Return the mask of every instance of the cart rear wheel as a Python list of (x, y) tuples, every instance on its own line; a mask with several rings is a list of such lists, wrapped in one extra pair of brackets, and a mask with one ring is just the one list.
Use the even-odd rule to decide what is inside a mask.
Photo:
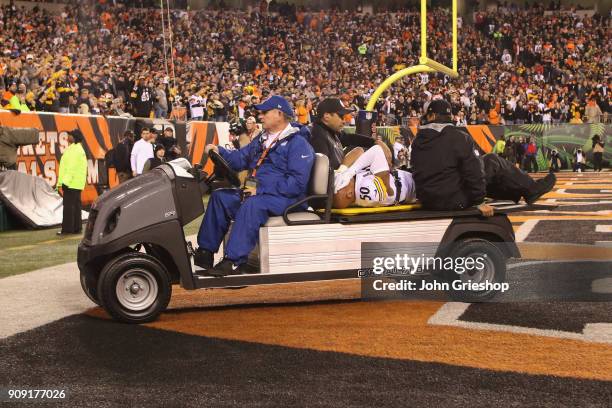
[(465, 258), (480, 259), (480, 263), (472, 268), (470, 268), (459, 274), (453, 271), (447, 271), (446, 276), (451, 286), (449, 293), (452, 298), (457, 301), (468, 302), (480, 302), (490, 300), (498, 294), (499, 290), (494, 289), (472, 290), (463, 290), (453, 288), (453, 282), (463, 283), (482, 284), (487, 282), (490, 284), (497, 284), (504, 283), (506, 279), (506, 259), (500, 248), (494, 243), (485, 239), (471, 238), (454, 243), (453, 248), (449, 256), (452, 258)]

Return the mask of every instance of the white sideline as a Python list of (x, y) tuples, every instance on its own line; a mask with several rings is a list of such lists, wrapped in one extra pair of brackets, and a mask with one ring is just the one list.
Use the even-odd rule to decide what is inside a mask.
[[(71, 315), (82, 313), (96, 306), (83, 292), (80, 285), (79, 270), (76, 262), (72, 262), (0, 279), (0, 340), (8, 337), (44, 325)], [(196, 236), (192, 235), (186, 238), (191, 241), (195, 241)]]
[(86, 297), (81, 288), (79, 277), (79, 272), (76, 262), (54, 266), (27, 273), (0, 279), (0, 339), (8, 337), (52, 322), (74, 314), (81, 313), (96, 305)]

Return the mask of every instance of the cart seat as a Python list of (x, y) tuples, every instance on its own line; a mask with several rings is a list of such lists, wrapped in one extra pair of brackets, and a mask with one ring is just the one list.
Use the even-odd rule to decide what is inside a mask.
[[(319, 153), (316, 153), (309, 185), (308, 194), (311, 195), (326, 195), (328, 192), (329, 172), (329, 160), (327, 156)], [(293, 212), (288, 214), (288, 219), (291, 221), (319, 221), (321, 218), (313, 212), (302, 211), (304, 212)], [(269, 218), (264, 226), (268, 227), (285, 226), (287, 225), (282, 216), (274, 216)]]

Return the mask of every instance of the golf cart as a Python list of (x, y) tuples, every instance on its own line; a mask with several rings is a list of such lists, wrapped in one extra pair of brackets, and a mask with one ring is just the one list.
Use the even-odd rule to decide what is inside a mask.
[[(178, 159), (128, 181), (101, 195), (92, 206), (85, 234), (78, 250), (78, 263), (83, 290), (92, 301), (101, 306), (116, 320), (131, 323), (141, 323), (154, 320), (167, 306), (171, 296), (172, 284), (179, 284), (186, 290), (206, 288), (232, 288), (257, 285), (358, 278), (357, 272), (361, 267), (361, 242), (423, 242), (432, 244), (440, 253), (447, 243), (461, 243), (457, 247), (462, 256), (468, 253), (485, 254), (490, 261), (485, 268), (466, 273), (460, 278), (475, 281), (505, 282), (506, 258), (521, 256), (514, 242), (514, 233), (506, 213), (525, 209), (526, 205), (509, 204), (497, 207), (495, 216), (485, 219), (475, 208), (459, 211), (426, 211), (414, 206), (388, 207), (376, 210), (351, 208), (346, 210), (332, 210), (333, 172), (326, 156), (317, 154), (311, 177), (308, 196), (288, 208), (282, 216), (271, 217), (260, 229), (258, 245), (248, 259), (258, 273), (223, 277), (212, 277), (192, 267), (192, 245), (186, 242), (183, 227), (204, 212), (202, 195), (217, 187), (221, 177), (234, 186), (239, 186), (238, 177), (218, 153), (211, 152), (210, 156), (215, 166), (214, 174), (209, 176), (183, 159)], [(480, 301), (489, 299), (497, 294), (494, 290), (456, 292), (452, 296), (462, 301)], [(294, 211), (305, 202), (309, 205), (308, 211)]]

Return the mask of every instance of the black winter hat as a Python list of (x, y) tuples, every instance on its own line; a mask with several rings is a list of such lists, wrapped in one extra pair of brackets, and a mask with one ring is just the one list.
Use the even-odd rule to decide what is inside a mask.
[(80, 129), (73, 129), (73, 130), (66, 132), (72, 136), (75, 142), (76, 143), (80, 143), (84, 140), (84, 136)]
[(426, 115), (432, 114), (443, 115), (452, 115), (452, 109), (450, 103), (443, 99), (438, 99), (431, 101), (426, 111)]

